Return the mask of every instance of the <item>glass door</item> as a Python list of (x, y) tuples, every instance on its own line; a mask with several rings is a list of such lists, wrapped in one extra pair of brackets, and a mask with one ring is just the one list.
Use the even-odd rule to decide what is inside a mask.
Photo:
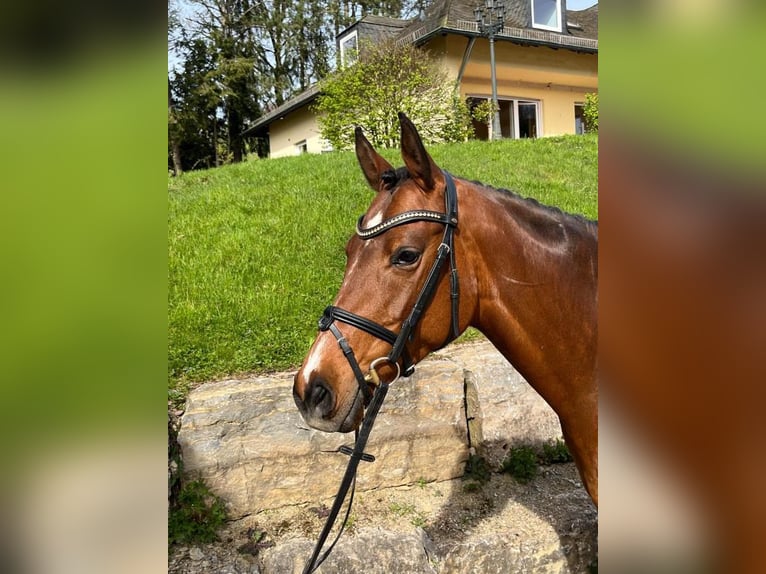
[(538, 106), (536, 102), (520, 101), (517, 102), (518, 130), (515, 137), (520, 138), (533, 138), (537, 137), (537, 110)]

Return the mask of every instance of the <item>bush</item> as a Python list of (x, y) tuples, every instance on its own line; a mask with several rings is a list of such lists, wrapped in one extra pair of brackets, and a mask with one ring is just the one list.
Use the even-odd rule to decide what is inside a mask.
[(487, 99), (473, 106), (470, 112), (471, 118), (477, 122), (484, 124), (489, 124), (498, 108), (495, 107), (492, 100)]
[(542, 451), (541, 462), (544, 464), (555, 464), (572, 462), (573, 458), (566, 445), (562, 440), (558, 439), (553, 443), (547, 443), (543, 444)]
[(533, 448), (526, 446), (516, 447), (511, 449), (508, 455), (503, 461), (501, 465), (501, 472), (508, 473), (521, 483), (526, 483), (536, 476), (538, 465), (537, 455)]
[(464, 482), (463, 489), (466, 492), (473, 492), (479, 489), (484, 484), (490, 480), (491, 472), (489, 465), (484, 457), (475, 454), (471, 454), (466, 462), (464, 474), (462, 478)]
[(589, 133), (598, 133), (598, 93), (588, 93), (586, 97), (583, 113), (583, 119), (585, 126), (585, 131)]
[(404, 111), (416, 125), (425, 144), (466, 141), (471, 133), (470, 113), (465, 102), (457, 95), (454, 84), (442, 64), (427, 53), (409, 44), (399, 46), (394, 42), (384, 42), (379, 44), (362, 46), (358, 61), (323, 80), (320, 96), (315, 107), (322, 136), (336, 149), (352, 149), (354, 141), (354, 128), (360, 125), (374, 147), (393, 148), (399, 144), (399, 123), (396, 113)]
[(226, 519), (226, 513), (223, 501), (211, 493), (205, 484), (201, 480), (184, 483), (175, 502), (170, 507), (168, 523), (168, 540), (170, 544), (207, 543), (217, 540), (217, 531), (224, 523)]

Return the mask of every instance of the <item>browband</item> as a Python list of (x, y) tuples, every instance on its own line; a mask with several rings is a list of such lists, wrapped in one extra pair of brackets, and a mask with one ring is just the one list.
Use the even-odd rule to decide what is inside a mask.
[(405, 224), (417, 221), (428, 221), (453, 226), (457, 225), (457, 217), (450, 218), (449, 214), (425, 210), (413, 210), (398, 214), (380, 223), (369, 228), (364, 229), (361, 227), (364, 216), (363, 214), (359, 219), (356, 226), (356, 232), (359, 237), (363, 239), (368, 239), (377, 236), (394, 227)]

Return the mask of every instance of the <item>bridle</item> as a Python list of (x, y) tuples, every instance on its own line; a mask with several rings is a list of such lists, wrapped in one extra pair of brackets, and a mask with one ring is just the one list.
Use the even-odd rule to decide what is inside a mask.
[[(393, 382), (401, 376), (408, 377), (414, 372), (414, 366), (406, 348), (406, 343), (411, 340), (414, 329), (434, 295), (442, 268), (449, 257), (451, 272), (450, 276), (452, 311), (450, 332), (446, 343), (459, 335), (459, 286), (453, 246), (454, 234), (458, 221), (456, 188), (451, 175), (444, 170), (445, 184), (445, 213), (423, 210), (414, 210), (403, 212), (369, 228), (362, 228), (363, 214), (357, 222), (356, 233), (361, 239), (366, 240), (376, 237), (395, 227), (421, 221), (440, 223), (445, 226), (443, 237), (430, 271), (414, 305), (409, 315), (404, 321), (398, 334), (366, 318), (335, 306), (328, 306), (319, 321), (318, 327), (320, 331), (330, 330), (337, 340), (353, 371), (367, 406), (372, 398), (372, 393), (369, 388), (369, 380), (362, 372), (352, 350), (336, 325), (334, 321), (342, 322), (362, 330), (386, 342), (392, 346), (388, 355), (372, 362), (376, 364), (387, 362), (396, 367), (397, 374)], [(403, 366), (398, 366), (401, 357)]]
[[(376, 417), (390, 385), (398, 380), (400, 376), (409, 377), (414, 371), (414, 365), (406, 348), (422, 315), (434, 296), (443, 267), (448, 259), (450, 265), (451, 325), (445, 344), (459, 335), (459, 284), (454, 251), (454, 232), (458, 225), (457, 194), (454, 180), (448, 172), (442, 170), (445, 180), (445, 212), (414, 210), (403, 212), (369, 228), (362, 228), (363, 214), (356, 224), (356, 234), (364, 241), (380, 235), (397, 226), (423, 221), (444, 224), (444, 233), (434, 261), (409, 315), (403, 322), (398, 334), (366, 318), (335, 306), (329, 306), (325, 309), (318, 326), (320, 331), (330, 331), (335, 337), (353, 372), (363, 397), (366, 410), (353, 447), (341, 446), (338, 451), (351, 457), (329, 515), (311, 557), (304, 568), (303, 574), (314, 572), (329, 555), (339, 539), (350, 513), (354, 492), (352, 488), (346, 515), (336, 538), (320, 559), (319, 555), (344, 501), (349, 488), (355, 483), (356, 470), (361, 459), (371, 463), (375, 457), (363, 452)], [(362, 330), (391, 345), (389, 354), (372, 361), (365, 376), (350, 346), (335, 322), (340, 322)], [(392, 380), (387, 382), (380, 379), (376, 367), (386, 362), (395, 367), (396, 375)], [(369, 389), (371, 385), (375, 388), (375, 393)]]

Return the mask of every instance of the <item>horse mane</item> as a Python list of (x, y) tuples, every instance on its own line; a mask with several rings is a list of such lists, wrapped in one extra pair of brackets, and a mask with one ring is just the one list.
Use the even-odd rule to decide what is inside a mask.
[[(527, 206), (536, 217), (527, 222), (536, 232), (545, 235), (546, 227), (550, 224), (568, 224), (572, 227), (581, 228), (594, 235), (598, 236), (598, 220), (588, 218), (583, 215), (566, 212), (558, 207), (545, 204), (532, 197), (525, 197), (514, 191), (504, 188), (496, 188), (476, 180), (464, 180), (482, 190), (500, 195), (522, 205)], [(381, 179), (389, 192), (393, 193), (399, 185), (411, 177), (406, 167), (400, 167), (395, 169), (387, 170), (381, 174)]]
[(470, 183), (489, 193), (497, 194), (517, 204), (528, 207), (530, 211), (535, 217), (529, 222), (539, 233), (547, 223), (558, 225), (565, 224), (570, 227), (579, 228), (596, 236), (598, 235), (598, 220), (591, 219), (581, 214), (566, 212), (558, 207), (545, 204), (532, 197), (521, 196), (518, 192), (504, 188), (497, 188), (472, 179)]

